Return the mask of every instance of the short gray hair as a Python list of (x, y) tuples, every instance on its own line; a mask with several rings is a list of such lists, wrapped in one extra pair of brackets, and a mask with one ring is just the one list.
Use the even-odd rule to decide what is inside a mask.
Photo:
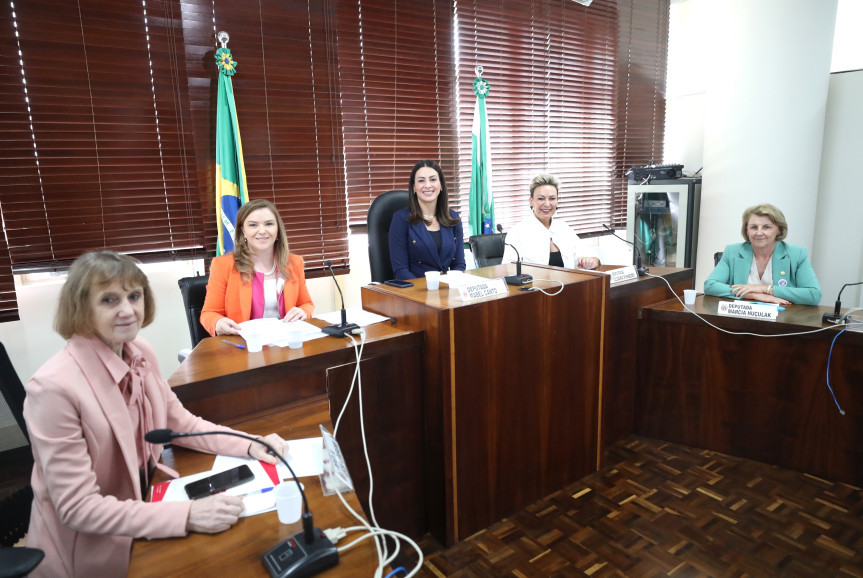
[(533, 178), (529, 187), (531, 199), (536, 188), (540, 186), (550, 185), (555, 187), (556, 190), (559, 194), (560, 184), (560, 180), (554, 175), (547, 173), (540, 173)]

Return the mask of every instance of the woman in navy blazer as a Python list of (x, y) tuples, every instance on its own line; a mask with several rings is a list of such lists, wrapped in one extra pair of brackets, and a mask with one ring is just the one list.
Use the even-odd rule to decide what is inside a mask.
[(430, 160), (423, 160), (414, 165), (409, 182), (409, 207), (398, 211), (394, 214), (389, 231), (389, 243), (391, 262), (395, 278), (405, 280), (421, 277), (428, 271), (465, 270), (462, 224), (457, 213), (449, 209), (444, 175), (438, 164)]
[(704, 291), (708, 295), (737, 299), (745, 299), (783, 304), (819, 305), (822, 293), (817, 278), (809, 261), (806, 248), (787, 244), (783, 240), (787, 235), (788, 227), (783, 213), (773, 205), (763, 204), (747, 209), (743, 215), (742, 235), (747, 242), (727, 246), (719, 263), (704, 284)]

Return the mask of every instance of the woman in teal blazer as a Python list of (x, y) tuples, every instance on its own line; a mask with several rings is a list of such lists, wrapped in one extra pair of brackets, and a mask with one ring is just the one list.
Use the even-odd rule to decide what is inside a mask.
[(785, 243), (783, 239), (787, 236), (788, 227), (783, 213), (773, 205), (764, 204), (748, 208), (743, 215), (742, 235), (747, 242), (727, 246), (719, 263), (704, 284), (704, 294), (733, 299), (745, 299), (783, 304), (819, 305), (822, 293), (816, 275), (808, 259), (806, 248)]

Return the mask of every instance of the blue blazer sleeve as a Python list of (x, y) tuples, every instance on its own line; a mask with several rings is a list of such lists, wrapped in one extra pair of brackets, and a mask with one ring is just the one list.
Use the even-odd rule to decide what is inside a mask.
[(389, 230), (389, 245), (391, 265), (396, 279), (406, 280), (417, 277), (411, 273), (409, 266), (408, 244), (409, 242), (409, 224), (407, 220), (409, 213), (407, 209), (403, 209), (394, 213)]
[[(465, 271), (466, 265), (464, 251), (463, 226), (460, 219), (453, 227), (455, 248), (455, 254), (453, 259), (449, 268), (453, 270)], [(454, 218), (459, 218), (458, 214), (454, 211), (449, 211)]]

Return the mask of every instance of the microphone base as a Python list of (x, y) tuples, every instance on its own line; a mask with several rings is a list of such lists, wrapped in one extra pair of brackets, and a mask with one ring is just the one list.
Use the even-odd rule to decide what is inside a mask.
[(837, 325), (845, 324), (846, 320), (844, 315), (837, 315), (830, 313), (825, 313), (822, 317), (822, 323), (827, 323)]
[(316, 527), (314, 531), (314, 541), (310, 544), (306, 543), (304, 532), (300, 532), (279, 544), (264, 554), (262, 559), (263, 564), (272, 578), (303, 578), (313, 576), (338, 564), (339, 556), (336, 546), (326, 537), (321, 529)]
[(509, 285), (518, 286), (525, 285), (533, 282), (533, 276), (526, 274), (517, 275), (507, 276), (504, 278), (506, 283)]
[(639, 277), (644, 276), (649, 272), (649, 269), (645, 267), (637, 267), (637, 272)]
[(360, 327), (356, 324), (352, 323), (348, 323), (344, 324), (338, 324), (325, 327), (320, 330), (326, 335), (340, 338), (345, 336)]

